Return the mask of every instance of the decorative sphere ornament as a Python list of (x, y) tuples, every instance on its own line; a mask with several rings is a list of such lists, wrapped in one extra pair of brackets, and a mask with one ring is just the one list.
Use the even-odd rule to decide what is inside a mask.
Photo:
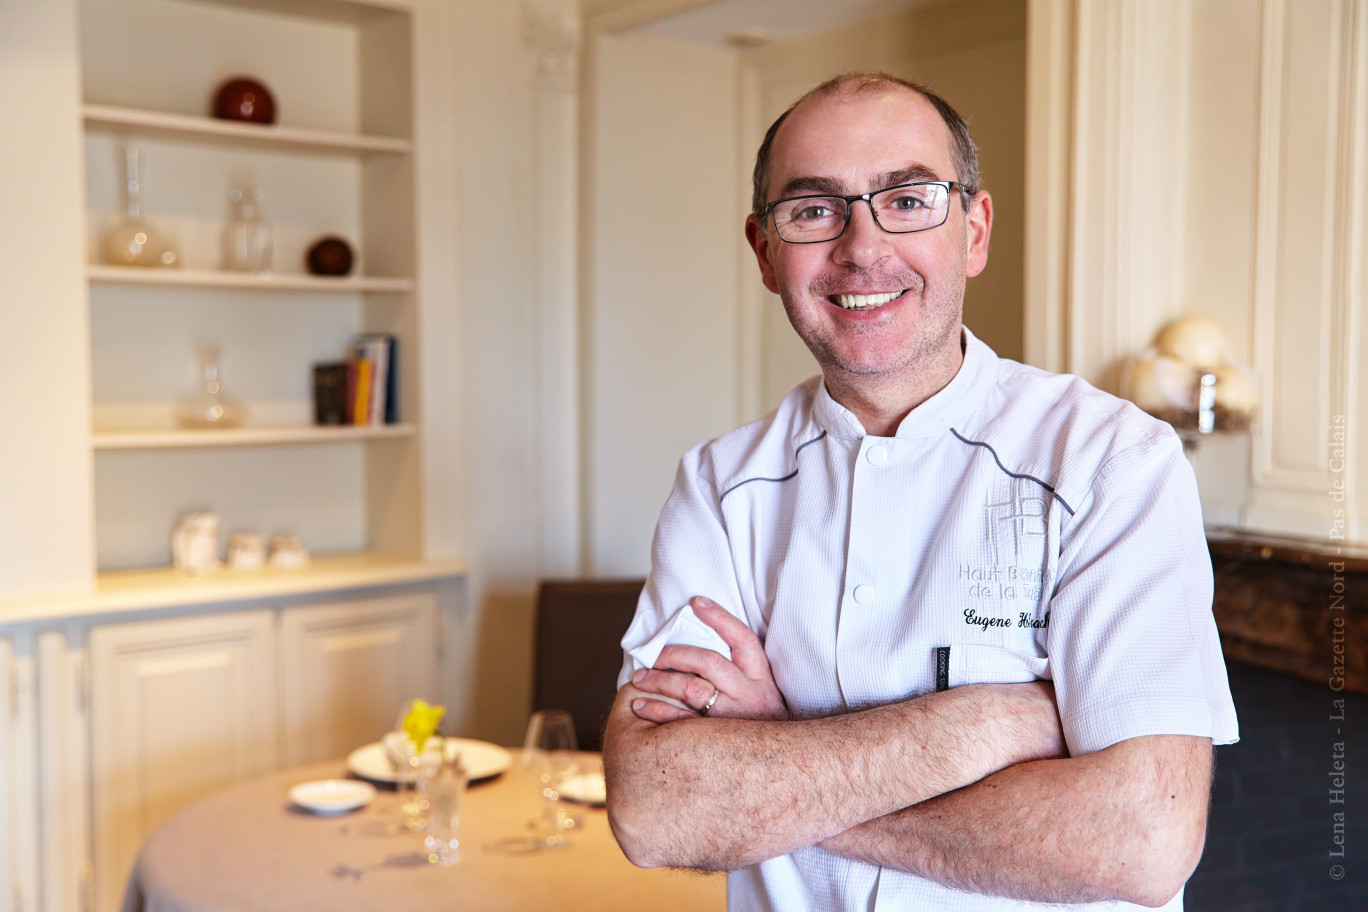
[(1175, 358), (1162, 354), (1144, 358), (1133, 365), (1129, 374), (1127, 396), (1143, 410), (1154, 413), (1170, 409), (1187, 410), (1195, 407), (1194, 399), (1196, 375), (1187, 365)]
[(1246, 373), (1238, 368), (1224, 365), (1214, 371), (1216, 376), (1215, 393), (1215, 406), (1251, 416), (1258, 410), (1259, 401), (1258, 392), (1255, 385)]
[(307, 250), (306, 265), (311, 274), (323, 276), (347, 276), (351, 271), (355, 260), (351, 246), (340, 237), (328, 236), (320, 239)]
[(1156, 339), (1156, 345), (1162, 354), (1174, 357), (1199, 370), (1214, 370), (1225, 363), (1228, 346), (1223, 333), (1218, 325), (1208, 317), (1192, 316), (1174, 321), (1163, 328)]
[(274, 98), (266, 86), (255, 80), (244, 77), (236, 77), (225, 82), (216, 90), (213, 107), (213, 114), (215, 118), (265, 124), (274, 124), (276, 115)]

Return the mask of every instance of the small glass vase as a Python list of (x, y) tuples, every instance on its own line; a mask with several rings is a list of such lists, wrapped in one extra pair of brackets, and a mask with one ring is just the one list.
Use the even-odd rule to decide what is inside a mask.
[(401, 828), (419, 833), (427, 827), (430, 802), (430, 787), (443, 762), (444, 739), (438, 735), (430, 736), (420, 750), (402, 728), (384, 734), (381, 743), (395, 774), (396, 795), (398, 799)]
[(223, 230), (223, 269), (227, 271), (266, 274), (271, 271), (273, 248), (271, 227), (261, 216), (260, 205), (263, 194), (251, 188), (234, 187), (229, 192), (230, 213)]
[(177, 414), (178, 421), (185, 428), (229, 428), (241, 425), (246, 415), (243, 407), (223, 393), (220, 378), (218, 346), (205, 345), (200, 348), (200, 386), (195, 398), (180, 405)]
[(124, 158), (125, 190), (125, 212), (123, 218), (104, 238), (104, 257), (107, 262), (115, 265), (149, 267), (164, 267), (177, 265), (177, 254), (167, 238), (142, 217), (142, 208), (139, 153), (137, 147), (126, 147)]

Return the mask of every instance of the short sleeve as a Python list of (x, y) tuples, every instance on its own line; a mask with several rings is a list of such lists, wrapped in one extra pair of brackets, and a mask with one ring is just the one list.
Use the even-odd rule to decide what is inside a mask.
[(737, 579), (715, 482), (710, 473), (705, 444), (690, 451), (681, 461), (672, 491), (662, 511), (653, 539), (651, 569), (633, 620), (621, 642), (626, 656), (617, 686), (623, 686), (637, 669), (650, 668), (665, 645), (684, 644), (713, 649), (730, 658), (730, 650), (718, 634), (696, 618), (688, 603), (694, 596), (706, 596), (745, 620)]
[(1098, 471), (1088, 495), (1062, 529), (1058, 579), (1051, 602), (1047, 645), (1066, 742), (1074, 755), (1100, 750), (1128, 738), (1160, 733), (1211, 737), (1216, 745), (1237, 741), (1238, 730), (1212, 610), (1213, 581), (1195, 477), (1175, 435), (1167, 434), (1118, 453)]

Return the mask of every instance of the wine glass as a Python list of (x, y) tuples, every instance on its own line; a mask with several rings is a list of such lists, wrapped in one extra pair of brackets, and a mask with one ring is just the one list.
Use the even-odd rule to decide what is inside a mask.
[(561, 710), (540, 710), (529, 718), (521, 764), (535, 776), (543, 804), (541, 817), (530, 823), (544, 845), (551, 847), (565, 844), (565, 832), (583, 824), (582, 809), (564, 802), (561, 792), (564, 782), (578, 772), (578, 757), (573, 719), (568, 712)]

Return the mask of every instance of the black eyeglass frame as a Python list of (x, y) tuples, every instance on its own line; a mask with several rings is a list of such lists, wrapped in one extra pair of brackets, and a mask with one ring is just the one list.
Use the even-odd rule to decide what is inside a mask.
[[(824, 194), (809, 194), (783, 198), (767, 203), (764, 210), (765, 217), (772, 220), (777, 234), (784, 243), (793, 244), (808, 244), (825, 243), (839, 239), (848, 227), (853, 211), (853, 202), (864, 201), (868, 206), (875, 224), (886, 233), (895, 234), (916, 233), (941, 227), (947, 221), (950, 208), (947, 201), (944, 217), (940, 223), (921, 228), (898, 231), (889, 229), (882, 225), (872, 204), (872, 197), (890, 191), (933, 184), (945, 187), (947, 195), (956, 190), (964, 192), (964, 185), (954, 181), (914, 181), (856, 195)], [(835, 236), (819, 240), (801, 241), (793, 241), (785, 238), (779, 230), (777, 219), (773, 219), (774, 209), (780, 204), (805, 199), (820, 199), (843, 200), (847, 206), (842, 228)]]

